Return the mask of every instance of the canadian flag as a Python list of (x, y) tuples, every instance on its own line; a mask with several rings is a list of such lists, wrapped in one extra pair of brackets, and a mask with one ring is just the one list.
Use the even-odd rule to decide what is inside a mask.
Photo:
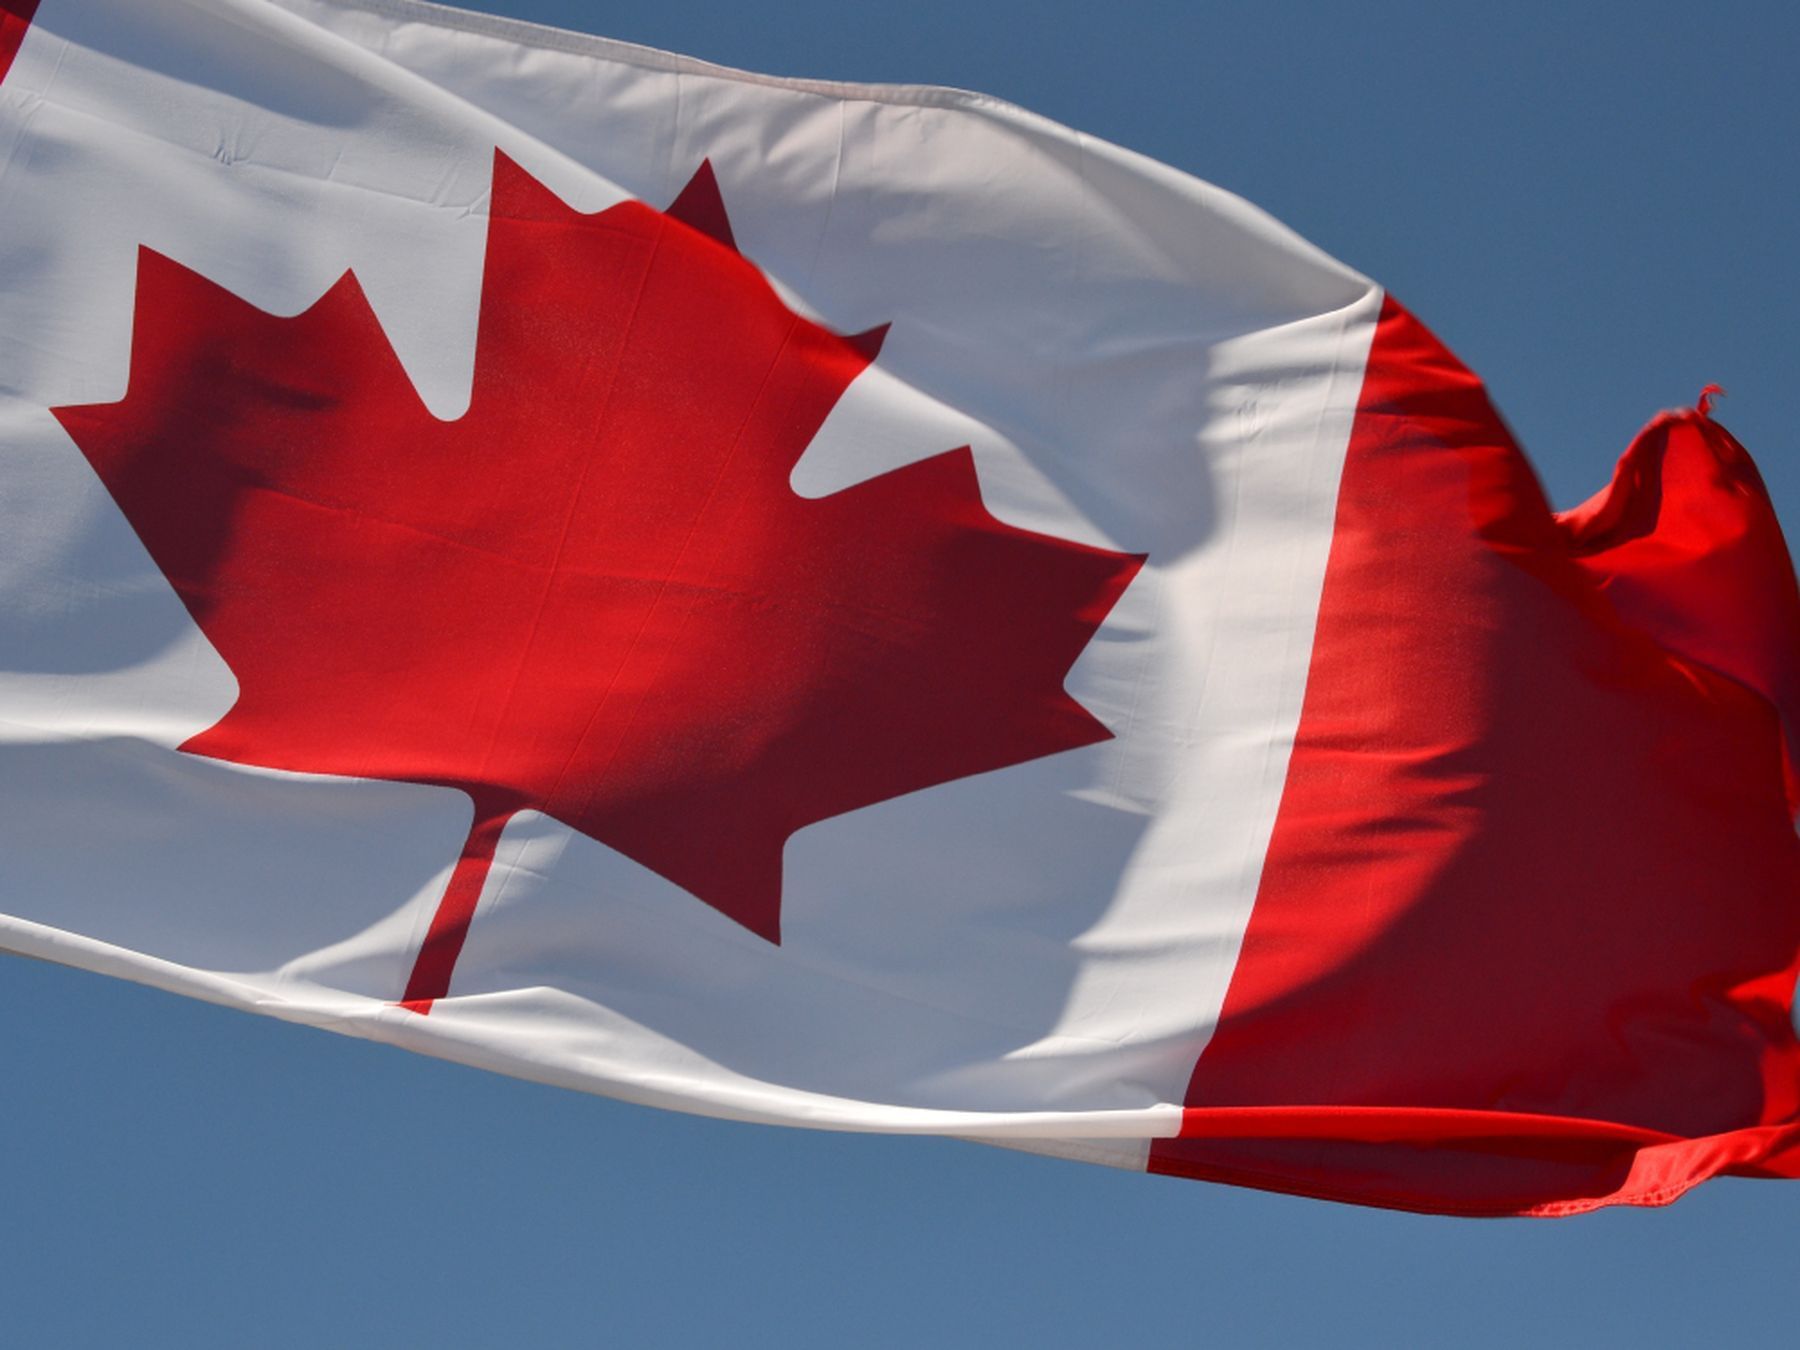
[(1654, 419), (1592, 502), (1557, 516), (1477, 380), (1394, 299), (1226, 192), (993, 99), (948, 90), (794, 82), (406, 0), (0, 0), (0, 947), (537, 1080), (715, 1116), (856, 1130), (947, 1133), (1148, 1170), (1431, 1212), (1548, 1214), (1669, 1199), (1712, 1174), (1799, 1176), (1800, 594), (1775, 515), (1749, 457), (1701, 405)]

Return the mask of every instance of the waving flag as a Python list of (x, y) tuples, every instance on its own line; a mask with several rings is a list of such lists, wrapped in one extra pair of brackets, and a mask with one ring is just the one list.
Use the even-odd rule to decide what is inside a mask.
[(1701, 405), (1653, 420), (1593, 502), (1555, 516), (1478, 381), (1395, 300), (1231, 195), (979, 94), (782, 80), (406, 0), (0, 0), (0, 947), (547, 1082), (718, 1116), (846, 1129), (948, 1133), (1149, 1170), (1445, 1213), (1546, 1213), (1667, 1200), (1711, 1174), (1799, 1175), (1800, 594), (1775, 515), (1748, 456)]

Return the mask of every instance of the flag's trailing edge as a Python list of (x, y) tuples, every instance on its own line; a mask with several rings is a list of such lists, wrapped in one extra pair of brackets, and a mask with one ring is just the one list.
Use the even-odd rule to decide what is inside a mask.
[[(1800, 1064), (1791, 1017), (1800, 932), (1792, 790), (1800, 703), (1800, 601), (1782, 532), (1750, 457), (1702, 408), (1659, 416), (1625, 452), (1612, 485), (1577, 510), (1555, 517), (1481, 386), (1411, 315), (1389, 301), (1376, 334), (1348, 450), (1305, 707), (1262, 883), (1218, 1031), (1195, 1067), (1181, 1137), (1153, 1147), (1152, 1169), (1435, 1211), (1567, 1213), (1605, 1200), (1658, 1203), (1718, 1171), (1800, 1176)], [(1299, 1117), (1292, 1140), (1278, 1117), (1254, 1140), (1231, 1129), (1232, 1110), (1276, 1106)]]
[(551, 1083), (717, 1116), (848, 1129), (951, 1133), (1137, 1168), (1449, 1214), (1552, 1214), (1669, 1200), (1710, 1175), (1800, 1176), (1800, 1056), (1793, 1007), (1800, 934), (1800, 594), (1770, 499), (1742, 447), (1700, 406), (1655, 419), (1592, 502), (1557, 516), (1475, 377), (1380, 290), (1228, 194), (994, 100), (954, 91), (788, 81), (407, 0), (0, 0), (0, 947)]

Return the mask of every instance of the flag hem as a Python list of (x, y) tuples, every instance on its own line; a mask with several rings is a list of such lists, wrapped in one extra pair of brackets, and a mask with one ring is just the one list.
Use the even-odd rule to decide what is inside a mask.
[[(422, 0), (312, 0), (318, 4), (508, 40), (542, 49), (582, 56), (599, 57), (640, 68), (665, 73), (704, 75), (736, 82), (861, 101), (963, 108), (972, 106), (1019, 115), (1037, 123), (1064, 129), (1061, 123), (1008, 100), (960, 87), (905, 83), (866, 83), (764, 74), (619, 39)], [(267, 0), (275, 6), (293, 13), (286, 0)]]

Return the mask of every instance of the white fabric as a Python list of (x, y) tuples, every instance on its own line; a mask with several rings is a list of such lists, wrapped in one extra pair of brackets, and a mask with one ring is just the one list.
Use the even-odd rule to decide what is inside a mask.
[[(948, 90), (840, 86), (752, 77), (660, 53), (396, 0), (46, 0), (0, 93), (0, 801), (0, 945), (548, 1082), (711, 1114), (838, 1127), (1101, 1141), (1057, 1148), (1127, 1162), (1176, 1125), (1184, 1085), (1222, 1002), (1258, 880), (1297, 721), (1345, 442), (1380, 299), (1377, 289), (1226, 192), (994, 100)], [(449, 790), (278, 772), (186, 756), (174, 748), (224, 715), (237, 687), (48, 408), (117, 399), (125, 388), (138, 245), (150, 245), (274, 313), (296, 314), (352, 267), (421, 397), (443, 418), (468, 404), (491, 158), (496, 144), (583, 212), (635, 195), (663, 207), (705, 157), (715, 166), (740, 248), (798, 308), (843, 331), (893, 324), (877, 364), (855, 382), (793, 473), (795, 491), (817, 496), (967, 442), (990, 510), (1007, 522), (1150, 557), (1069, 678), (1067, 688), (1116, 733), (1113, 741), (930, 789), (804, 829), (787, 845), (782, 946), (772, 946), (624, 856), (541, 815), (508, 827), (450, 993), (427, 1018), (393, 1007), (469, 822), (467, 799)]]

